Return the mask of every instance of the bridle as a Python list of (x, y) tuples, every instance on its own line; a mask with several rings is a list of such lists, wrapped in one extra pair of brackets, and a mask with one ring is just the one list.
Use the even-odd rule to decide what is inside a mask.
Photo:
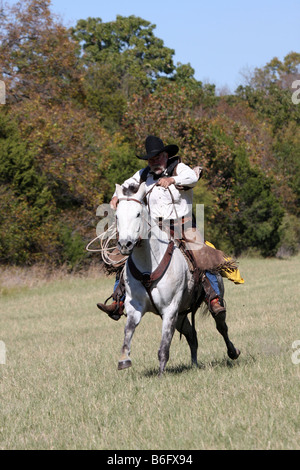
[(137, 199), (129, 197), (121, 197), (123, 198), (119, 198), (117, 202), (118, 205), (120, 201), (124, 200), (129, 201), (133, 201), (138, 203), (142, 205), (144, 205), (143, 202)]
[[(146, 205), (141, 201), (135, 198), (129, 197), (122, 197), (118, 199), (117, 204), (118, 205), (120, 201), (132, 201), (138, 203), (143, 207)], [(151, 230), (151, 225), (148, 220), (147, 220), (143, 217), (142, 216), (142, 220), (146, 221), (148, 225), (148, 234)], [(142, 240), (141, 236), (139, 236), (134, 246), (139, 246)], [(117, 239), (118, 237), (118, 229), (117, 231)]]

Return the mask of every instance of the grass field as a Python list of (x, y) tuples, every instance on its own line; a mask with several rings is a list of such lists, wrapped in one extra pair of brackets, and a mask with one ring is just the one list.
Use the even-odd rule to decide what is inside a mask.
[(0, 338), (6, 345), (6, 363), (0, 366), (0, 449), (108, 449), (113, 450), (274, 449), (300, 449), (300, 402), (299, 397), (300, 365), (292, 362), (293, 342), (300, 339), (299, 300), (300, 256), (288, 260), (266, 259), (240, 259), (240, 268), (246, 284), (237, 286), (225, 279), (225, 288), (230, 338), (242, 352), (237, 362), (227, 359), (225, 344), (216, 330), (212, 317), (195, 316), (199, 345), (199, 369), (191, 368), (189, 348), (176, 332), (172, 343), (171, 354), (164, 379), (157, 378), (158, 366), (157, 352), (160, 340), (161, 320), (153, 314), (147, 313), (135, 333), (132, 350), (133, 368), (117, 372), (117, 363), (122, 342), (125, 319), (115, 322), (109, 319), (96, 308), (96, 303), (110, 295), (114, 279), (96, 275), (83, 277), (63, 276), (46, 281), (32, 282), (29, 274), (18, 283), (4, 281), (10, 276), (1, 275)]

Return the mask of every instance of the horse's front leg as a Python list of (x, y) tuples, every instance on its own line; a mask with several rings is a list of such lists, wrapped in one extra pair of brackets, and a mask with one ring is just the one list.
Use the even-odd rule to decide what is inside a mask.
[(169, 358), (169, 353), (172, 339), (174, 334), (177, 318), (177, 312), (166, 312), (163, 314), (162, 333), (162, 337), (160, 347), (158, 352), (159, 366), (159, 376), (161, 377), (164, 372), (167, 363)]
[(132, 363), (130, 357), (131, 343), (134, 332), (136, 327), (139, 323), (141, 319), (142, 315), (138, 310), (128, 314), (124, 332), (124, 340), (119, 361), (118, 362), (118, 370), (122, 370), (131, 367)]

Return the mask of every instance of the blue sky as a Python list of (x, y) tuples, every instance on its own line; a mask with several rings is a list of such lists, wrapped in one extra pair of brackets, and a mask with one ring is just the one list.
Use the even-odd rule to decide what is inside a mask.
[[(147, 2), (140, 0), (52, 0), (52, 11), (60, 15), (65, 25), (70, 26), (75, 25), (77, 20), (89, 17), (100, 17), (104, 22), (115, 20), (117, 14), (125, 16), (133, 15), (141, 17), (156, 25), (155, 34), (164, 41), (165, 45), (175, 50), (174, 62), (190, 63), (195, 70), (195, 77), (199, 80), (216, 84), (217, 88), (228, 87), (232, 92), (243, 80), (240, 71), (263, 66), (275, 56), (282, 60), (290, 51), (300, 52), (300, 0), (152, 0)], [(11, 0), (7, 3), (16, 3)]]

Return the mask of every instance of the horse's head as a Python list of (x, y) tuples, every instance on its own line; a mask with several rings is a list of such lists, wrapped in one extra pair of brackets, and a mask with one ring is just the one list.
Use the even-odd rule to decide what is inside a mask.
[(142, 183), (139, 187), (137, 191), (123, 190), (121, 186), (117, 184), (116, 187), (116, 193), (119, 200), (116, 213), (118, 235), (119, 233), (118, 248), (123, 255), (129, 255), (132, 251), (134, 247), (141, 239), (145, 237), (147, 227), (147, 223), (144, 216), (145, 214), (145, 207), (143, 201), (143, 199), (146, 193), (145, 183)]

